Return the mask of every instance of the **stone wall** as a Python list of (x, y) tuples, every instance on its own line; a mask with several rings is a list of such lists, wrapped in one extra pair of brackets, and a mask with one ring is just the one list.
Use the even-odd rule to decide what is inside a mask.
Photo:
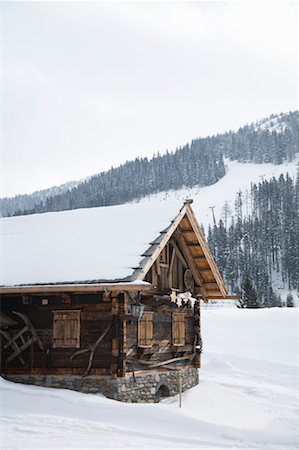
[(125, 402), (156, 402), (164, 397), (179, 394), (180, 380), (182, 385), (182, 392), (198, 384), (198, 370), (194, 368), (188, 368), (173, 371), (164, 371), (153, 373), (135, 373), (135, 376), (127, 372), (126, 377), (113, 379), (107, 376), (88, 376), (84, 378), (79, 376), (45, 375), (4, 375), (4, 378), (16, 382), (56, 388), (65, 388), (87, 393), (103, 393), (106, 397)]

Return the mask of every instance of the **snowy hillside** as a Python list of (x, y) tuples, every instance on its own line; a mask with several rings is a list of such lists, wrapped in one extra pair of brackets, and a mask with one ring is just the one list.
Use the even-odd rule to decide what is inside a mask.
[(161, 149), (150, 158), (146, 157), (139, 157), (85, 179), (68, 189), (64, 186), (28, 195), (0, 199), (0, 208), (3, 216), (27, 214), (121, 204), (140, 199), (148, 195), (172, 189), (180, 190), (184, 186), (192, 187), (199, 186), (210, 186), (216, 183), (226, 174), (225, 163), (225, 158), (235, 162), (259, 164), (271, 163), (281, 167), (285, 161), (293, 161), (298, 151), (299, 131), (299, 111), (294, 111), (277, 115), (273, 115), (255, 123), (247, 124), (238, 130), (205, 137), (197, 137), (184, 145), (170, 151)]
[(16, 196), (12, 198), (0, 198), (0, 206), (1, 216), (5, 216), (10, 215), (11, 211), (11, 204), (13, 203), (15, 211), (20, 211), (24, 209), (30, 209), (36, 204), (46, 201), (46, 199), (52, 196), (61, 194), (75, 187), (84, 180), (78, 180), (76, 181), (71, 181), (63, 184), (59, 186), (54, 186), (44, 190), (36, 191), (30, 194), (21, 194)]
[(283, 113), (282, 113), (278, 115), (271, 115), (270, 117), (257, 122), (255, 126), (256, 131), (267, 130), (270, 132), (282, 133), (287, 127), (288, 126)]
[(232, 161), (226, 160), (226, 175), (216, 183), (210, 186), (187, 188), (174, 191), (163, 192), (148, 196), (140, 200), (141, 203), (163, 202), (163, 208), (167, 208), (167, 203), (177, 199), (180, 203), (187, 198), (194, 199), (193, 208), (199, 223), (204, 225), (206, 231), (209, 224), (213, 224), (212, 212), (210, 207), (215, 205), (215, 216), (217, 223), (223, 216), (223, 207), (227, 201), (233, 213), (234, 208), (234, 204), (237, 192), (240, 190), (244, 193), (248, 192), (248, 203), (244, 205), (244, 214), (248, 213), (250, 206), (250, 200), (249, 198), (251, 183), (259, 183), (263, 180), (269, 180), (273, 177), (279, 177), (279, 175), (288, 173), (291, 178), (296, 178), (297, 166), (299, 162), (299, 155), (291, 162), (287, 162), (281, 165), (267, 164), (240, 163), (236, 161)]
[(107, 399), (99, 395), (85, 394), (63, 390), (26, 386), (1, 380), (0, 386), (1, 410), (1, 440), (0, 445), (3, 450), (14, 449), (57, 449), (78, 448), (86, 450), (94, 448), (101, 449), (202, 449), (209, 450), (239, 448), (245, 449), (294, 450), (298, 448), (299, 438), (298, 393), (299, 347), (298, 341), (299, 310), (292, 308), (287, 309), (241, 310), (236, 309), (210, 310), (202, 308), (202, 329), (204, 345), (203, 359), (199, 385), (183, 394), (182, 408), (178, 409), (178, 397), (168, 399), (159, 404), (126, 404)]
[[(296, 257), (298, 242), (296, 231), (296, 213), (295, 187), (288, 199), (282, 200), (287, 184), (281, 181), (280, 175), (288, 175), (295, 186), (298, 167), (299, 153), (293, 161), (279, 165), (267, 164), (242, 163), (235, 161), (226, 160), (226, 175), (216, 183), (210, 186), (188, 188), (164, 192), (146, 197), (140, 201), (148, 205), (160, 204), (163, 211), (171, 206), (174, 201), (180, 203), (187, 198), (194, 199), (193, 208), (199, 223), (203, 225), (213, 254), (230, 292), (235, 293), (240, 289), (245, 273), (250, 273), (257, 291), (260, 303), (264, 306), (281, 304), (285, 305), (288, 294), (292, 294), (295, 304), (299, 305), (297, 274), (298, 267)], [(286, 201), (292, 206), (284, 211), (280, 210)], [(210, 224), (213, 228), (213, 212), (217, 226), (208, 233)], [(259, 217), (259, 222), (252, 222), (252, 212)], [(238, 228), (231, 226), (233, 215), (234, 224), (239, 217)], [(279, 192), (272, 190), (274, 184)], [(236, 209), (236, 200), (238, 194), (238, 208)], [(255, 184), (254, 195), (251, 188)], [(289, 240), (293, 241), (291, 245), (287, 244)], [(292, 211), (292, 215), (285, 211)]]

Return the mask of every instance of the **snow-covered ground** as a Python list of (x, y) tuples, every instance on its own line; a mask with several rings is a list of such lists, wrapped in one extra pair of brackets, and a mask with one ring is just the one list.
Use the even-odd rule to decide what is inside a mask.
[(276, 115), (270, 116), (270, 117), (257, 122), (255, 125), (255, 130), (258, 131), (264, 131), (268, 130), (271, 134), (271, 132), (276, 131), (276, 133), (282, 133), (288, 127), (286, 122), (283, 120), (284, 114), (282, 113), (278, 115)]
[(92, 449), (221, 449), (241, 448), (245, 449), (294, 450), (299, 448), (299, 406), (298, 402), (299, 374), (299, 308), (282, 309), (244, 310), (215, 308), (202, 310), (202, 325), (204, 344), (203, 362), (198, 386), (184, 393), (182, 406), (179, 410), (177, 397), (165, 400), (159, 404), (126, 404), (107, 399), (100, 395), (84, 394), (69, 391), (19, 385), (2, 380), (0, 384), (1, 416), (1, 449), (64, 449), (69, 448)]
[(250, 195), (251, 183), (260, 183), (264, 180), (270, 180), (274, 175), (277, 179), (281, 174), (289, 173), (290, 178), (296, 178), (297, 166), (299, 162), (299, 153), (292, 162), (286, 162), (280, 165), (276, 165), (268, 163), (263, 164), (243, 163), (226, 160), (226, 175), (213, 185), (204, 187), (183, 188), (179, 190), (163, 192), (144, 197), (140, 202), (145, 203), (150, 203), (163, 202), (163, 209), (167, 207), (167, 203), (171, 204), (174, 200), (182, 202), (185, 198), (191, 198), (194, 200), (193, 207), (198, 222), (203, 224), (206, 232), (209, 224), (212, 224), (212, 213), (210, 207), (215, 206), (214, 210), (217, 223), (220, 219), (224, 219), (223, 208), (226, 202), (230, 208), (231, 212), (234, 213), (234, 203), (239, 189), (244, 193), (243, 204), (244, 214), (250, 212)]

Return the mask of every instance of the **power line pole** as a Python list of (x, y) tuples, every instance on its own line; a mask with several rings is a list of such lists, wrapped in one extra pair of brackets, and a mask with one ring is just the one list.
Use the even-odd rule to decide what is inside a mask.
[(215, 227), (216, 225), (215, 213), (214, 212), (215, 206), (209, 206), (209, 210), (210, 208), (212, 212), (213, 221)]

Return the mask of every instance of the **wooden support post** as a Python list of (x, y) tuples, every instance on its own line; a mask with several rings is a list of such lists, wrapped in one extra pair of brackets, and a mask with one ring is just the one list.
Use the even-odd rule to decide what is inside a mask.
[(153, 264), (151, 271), (152, 273), (152, 285), (156, 287), (158, 283), (158, 277), (156, 268), (156, 264)]
[(168, 287), (171, 289), (173, 286), (173, 268), (175, 257), (176, 256), (174, 247), (172, 245), (172, 251), (170, 259), (169, 269), (168, 274)]
[(126, 371), (126, 317), (125, 317), (127, 308), (128, 296), (129, 294), (125, 293), (118, 296), (119, 303), (118, 318), (119, 347), (118, 366), (118, 377), (125, 377)]
[(118, 367), (119, 345), (119, 341), (118, 337), (119, 333), (118, 312), (119, 308), (117, 293), (113, 292), (111, 294), (111, 329), (112, 343), (111, 366), (111, 374), (112, 378), (116, 378), (118, 373)]
[[(194, 310), (195, 330), (194, 328), (195, 336), (195, 345), (199, 347), (200, 346), (202, 345), (201, 335), (200, 316), (200, 303), (199, 301), (194, 303)], [(200, 368), (201, 366), (201, 355), (200, 350), (202, 349), (197, 348), (196, 351), (196, 355), (194, 360), (194, 364), (195, 368)]]
[(112, 333), (112, 344), (111, 367), (111, 375), (113, 378), (120, 377), (124, 377), (126, 373), (126, 311), (127, 307), (128, 295), (123, 293), (112, 292), (111, 297)]
[(181, 408), (182, 404), (182, 378), (180, 375), (179, 382), (179, 408)]

